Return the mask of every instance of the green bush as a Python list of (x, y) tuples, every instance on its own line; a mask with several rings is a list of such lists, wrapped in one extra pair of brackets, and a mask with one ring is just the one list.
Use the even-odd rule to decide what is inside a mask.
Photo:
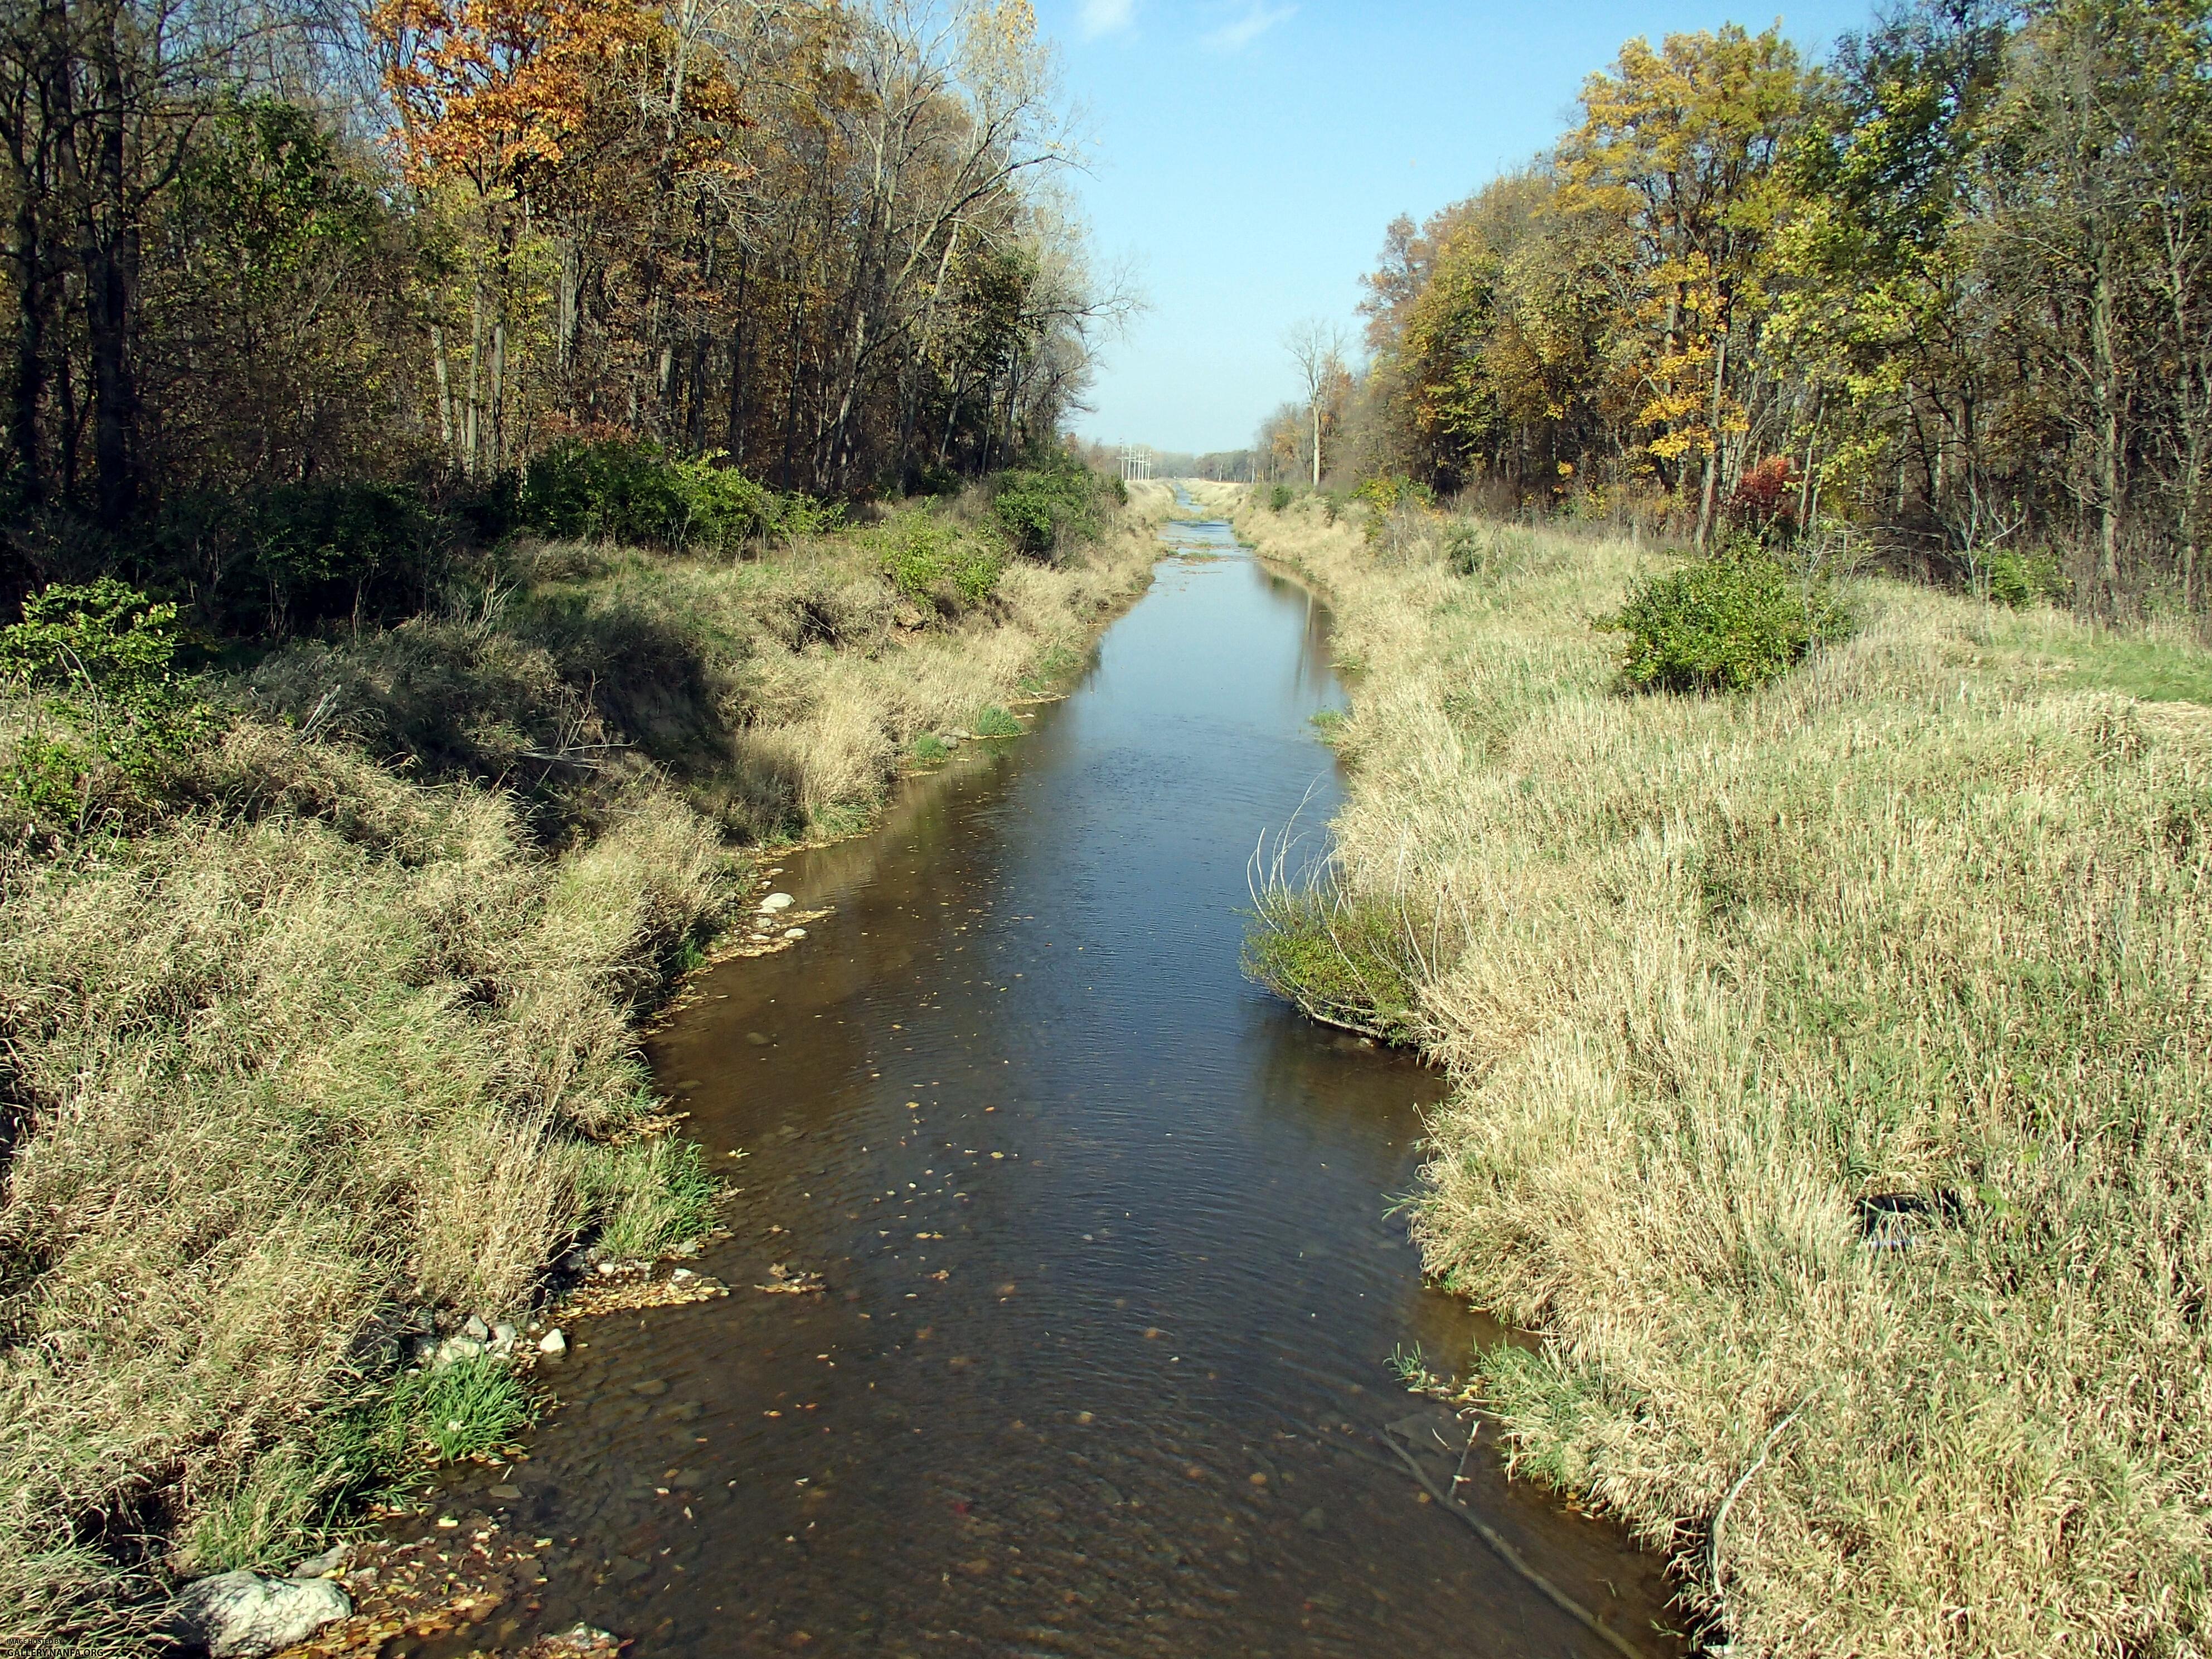
[(520, 525), (547, 535), (661, 547), (676, 550), (728, 550), (750, 541), (815, 533), (835, 526), (842, 516), (840, 508), (798, 496), (782, 496), (726, 465), (722, 451), (687, 458), (673, 457), (651, 442), (611, 439), (557, 442), (532, 459), (523, 471), (515, 512)]
[(179, 755), (215, 722), (214, 712), (192, 696), (193, 683), (176, 672), (176, 610), (109, 576), (84, 586), (52, 585), (23, 601), (21, 621), (0, 630), (0, 682), (9, 683), (46, 720), (16, 741), (0, 781), (33, 825), (50, 833), (86, 817), (95, 769), (107, 769), (140, 790), (156, 784)]
[(2031, 555), (2002, 549), (1991, 556), (1985, 568), (1989, 599), (2015, 610), (2044, 602), (2062, 600), (2066, 595), (2067, 584), (2056, 556), (2047, 552)]
[(1018, 719), (1003, 708), (994, 705), (984, 708), (975, 717), (973, 731), (976, 738), (996, 738), (1018, 737), (1023, 734), (1024, 728)]
[(1055, 459), (1045, 465), (1010, 471), (1000, 476), (994, 493), (993, 513), (1020, 551), (1037, 557), (1051, 554), (1071, 540), (1095, 538), (1103, 527), (1098, 503), (1103, 487), (1099, 477), (1071, 459)]
[(1004, 570), (1004, 557), (995, 547), (963, 534), (957, 526), (925, 510), (902, 514), (885, 527), (884, 569), (898, 592), (917, 605), (934, 605), (957, 613), (981, 605), (991, 597)]
[(1749, 690), (1774, 679), (1802, 659), (1814, 643), (1848, 633), (1850, 619), (1823, 583), (1802, 581), (1765, 555), (1748, 550), (1698, 561), (1673, 573), (1638, 583), (1620, 611), (1596, 625), (1629, 636), (1621, 670), (1624, 682), (1638, 690), (1697, 692)]
[(1279, 483), (1272, 487), (1268, 499), (1268, 507), (1271, 512), (1279, 514), (1287, 508), (1292, 499), (1293, 493), (1289, 484)]

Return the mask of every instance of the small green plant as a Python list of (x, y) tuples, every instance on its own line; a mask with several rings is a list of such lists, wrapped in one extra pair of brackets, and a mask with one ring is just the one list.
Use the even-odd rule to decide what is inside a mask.
[(586, 1163), (580, 1182), (588, 1211), (601, 1219), (600, 1248), (619, 1259), (653, 1258), (705, 1233), (711, 1226), (722, 1189), (708, 1168), (703, 1152), (696, 1143), (674, 1135), (585, 1149)]
[(799, 496), (781, 495), (727, 465), (724, 452), (710, 451), (694, 457), (674, 458), (651, 442), (623, 439), (557, 441), (532, 458), (523, 471), (514, 515), (521, 526), (550, 536), (629, 543), (681, 550), (726, 551), (760, 539), (787, 540), (831, 528), (842, 519), (842, 508)]
[(935, 733), (923, 733), (915, 739), (913, 745), (913, 756), (917, 763), (927, 765), (936, 764), (948, 758), (951, 751)]
[(1025, 730), (1018, 720), (1006, 710), (994, 705), (983, 708), (975, 718), (973, 730), (977, 738), (995, 738), (1019, 737)]
[(1481, 574), (1493, 554), (1492, 542), (1471, 520), (1455, 519), (1448, 525), (1443, 536), (1443, 553), (1448, 568), (1455, 574), (1470, 577)]
[(1850, 630), (1850, 616), (1823, 581), (1802, 580), (1762, 552), (1748, 546), (1702, 560), (1636, 586), (1620, 611), (1595, 625), (1628, 636), (1621, 671), (1625, 684), (1639, 690), (1704, 692), (1748, 690), (1779, 677), (1803, 659), (1816, 642), (1839, 638)]
[(1286, 509), (1293, 498), (1293, 492), (1287, 483), (1278, 483), (1270, 489), (1267, 504), (1270, 511), (1279, 514)]

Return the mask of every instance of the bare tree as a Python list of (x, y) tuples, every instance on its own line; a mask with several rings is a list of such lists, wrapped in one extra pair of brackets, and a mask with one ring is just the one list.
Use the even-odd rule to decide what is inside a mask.
[(1321, 319), (1307, 319), (1291, 326), (1283, 341), (1298, 370), (1306, 402), (1311, 435), (1311, 472), (1313, 486), (1319, 488), (1323, 471), (1323, 415), (1329, 389), (1346, 374), (1344, 354), (1347, 342), (1346, 331), (1340, 323)]

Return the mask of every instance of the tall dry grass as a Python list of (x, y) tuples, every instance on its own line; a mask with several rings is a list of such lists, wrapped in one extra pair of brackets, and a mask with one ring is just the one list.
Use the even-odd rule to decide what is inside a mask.
[[(2169, 683), (2202, 684), (2202, 653), (1882, 581), (1856, 585), (1862, 630), (1764, 691), (1739, 699), (1623, 696), (1609, 639), (1589, 627), (1653, 562), (1625, 544), (1486, 527), (1478, 575), (1454, 576), (1437, 555), (1441, 524), (1378, 557), (1354, 526), (1231, 502), (1247, 538), (1311, 570), (1335, 596), (1338, 647), (1359, 669), (1347, 728), (1352, 799), (1335, 826), (1343, 903), (1413, 903), (1443, 919), (1448, 950), (1415, 964), (1421, 1031), (1457, 1085), (1436, 1117), (1414, 1223), (1430, 1270), (1458, 1293), (1547, 1339), (1478, 1357), (1477, 1382), (1522, 1468), (1624, 1516), (1675, 1561), (1687, 1610), (1735, 1652), (1786, 1655), (2191, 1655), (2212, 1646), (2212, 1389), (2204, 1304), (2212, 1258), (2206, 941), (2212, 937), (2212, 710), (2099, 689), (2143, 681), (2143, 653), (2172, 654)], [(1869, 1199), (1925, 1203), (1886, 1220)]]
[[(567, 548), (436, 616), (380, 635), (294, 646), (223, 690), (234, 708), (221, 738), (187, 756), (155, 811), (141, 800), (58, 852), (20, 844), (0, 867), (0, 1652), (90, 1656), (141, 1651), (175, 1576), (240, 1565), (289, 1566), (329, 1520), (333, 1472), (319, 1462), (334, 1410), (389, 1382), (398, 1334), (528, 1309), (555, 1255), (592, 1230), (647, 1252), (702, 1224), (693, 1149), (635, 1139), (658, 1105), (632, 1022), (720, 917), (743, 872), (727, 840), (852, 827), (866, 818), (917, 732), (963, 725), (1090, 644), (1108, 609), (1142, 584), (1161, 501), (1128, 514), (1098, 548), (1052, 567), (1016, 565), (983, 605), (921, 616), (888, 587), (871, 532), (819, 540), (774, 562), (729, 564)], [(26, 728), (19, 710), (0, 702), (0, 763)]]

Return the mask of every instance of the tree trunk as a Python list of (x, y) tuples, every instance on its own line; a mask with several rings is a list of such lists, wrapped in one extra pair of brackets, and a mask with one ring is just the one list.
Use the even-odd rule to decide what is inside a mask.
[(2094, 441), (2100, 536), (2096, 580), (2106, 606), (2116, 609), (2119, 580), (2118, 568), (2121, 483), (2119, 386), (2114, 329), (2111, 240), (2100, 236), (2095, 254), (2091, 300), (2090, 334), (2094, 364)]
[(1724, 325), (1717, 333), (1709, 418), (1709, 441), (1694, 544), (1699, 553), (1705, 551), (1712, 526), (1721, 460), (1721, 423), (1729, 343), (1729, 332)]
[(442, 326), (433, 325), (431, 330), (440, 428), (443, 453), (449, 465), (454, 458), (454, 416), (447, 351)]

